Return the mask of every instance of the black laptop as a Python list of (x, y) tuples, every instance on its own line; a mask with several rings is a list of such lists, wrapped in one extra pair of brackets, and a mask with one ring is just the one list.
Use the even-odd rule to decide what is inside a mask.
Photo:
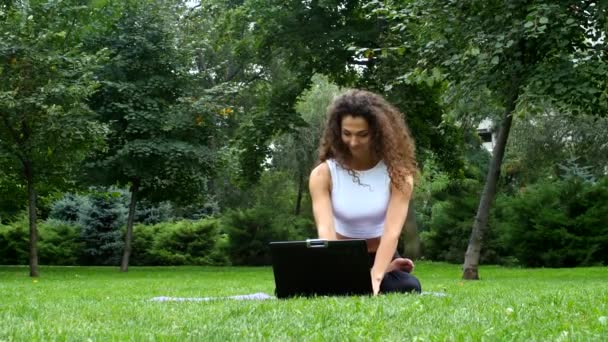
[(369, 261), (365, 239), (327, 241), (329, 240), (316, 240), (271, 242), (270, 247), (276, 288), (275, 293), (278, 298), (322, 296), (371, 295), (372, 291)]

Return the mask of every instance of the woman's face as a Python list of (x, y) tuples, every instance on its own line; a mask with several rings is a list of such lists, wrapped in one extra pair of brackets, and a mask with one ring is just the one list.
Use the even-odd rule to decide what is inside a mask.
[(342, 120), (341, 125), (341, 137), (343, 142), (349, 149), (353, 157), (358, 158), (368, 158), (371, 150), (371, 134), (369, 125), (366, 119), (360, 116), (356, 117), (347, 114)]

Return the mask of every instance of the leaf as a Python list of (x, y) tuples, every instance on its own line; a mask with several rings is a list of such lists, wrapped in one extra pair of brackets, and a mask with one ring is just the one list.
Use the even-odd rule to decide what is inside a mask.
[(493, 65), (497, 65), (498, 64), (500, 59), (499, 58), (498, 56), (494, 56), (491, 61), (491, 62)]
[(531, 21), (527, 21), (524, 25), (525, 28), (530, 28), (534, 26), (534, 22)]
[(432, 71), (432, 78), (437, 81), (440, 81), (442, 79), (442, 75), (440, 70), (437, 68), (433, 68)]
[(542, 24), (547, 24), (549, 21), (547, 17), (541, 17), (539, 21)]

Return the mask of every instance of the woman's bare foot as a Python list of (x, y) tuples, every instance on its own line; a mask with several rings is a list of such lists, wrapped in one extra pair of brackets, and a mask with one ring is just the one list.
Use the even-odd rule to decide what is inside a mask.
[(415, 266), (413, 261), (411, 259), (405, 258), (397, 258), (393, 260), (392, 261), (386, 273), (396, 270), (404, 271), (405, 272), (410, 273), (414, 270)]

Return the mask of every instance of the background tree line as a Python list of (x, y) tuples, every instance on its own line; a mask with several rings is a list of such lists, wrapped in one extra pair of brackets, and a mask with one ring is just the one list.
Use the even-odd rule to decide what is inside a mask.
[[(477, 264), (483, 262), (538, 266), (568, 266), (606, 264), (608, 252), (607, 157), (608, 70), (606, 53), (607, 7), (601, 1), (461, 1), (454, 4), (436, 0), (395, 1), (289, 1), (267, 0), (182, 2), (178, 1), (2, 1), (0, 16), (0, 264), (29, 264), (32, 277), (38, 275), (37, 264), (74, 264), (127, 265), (226, 264), (267, 264), (267, 241), (315, 236), (306, 179), (316, 160), (316, 149), (328, 102), (345, 87), (360, 87), (380, 92), (401, 109), (415, 137), (421, 173), (401, 246), (405, 254), (465, 264), (464, 277), (477, 278)], [(497, 140), (492, 154), (483, 148), (475, 127), (485, 118), (493, 119)]]

